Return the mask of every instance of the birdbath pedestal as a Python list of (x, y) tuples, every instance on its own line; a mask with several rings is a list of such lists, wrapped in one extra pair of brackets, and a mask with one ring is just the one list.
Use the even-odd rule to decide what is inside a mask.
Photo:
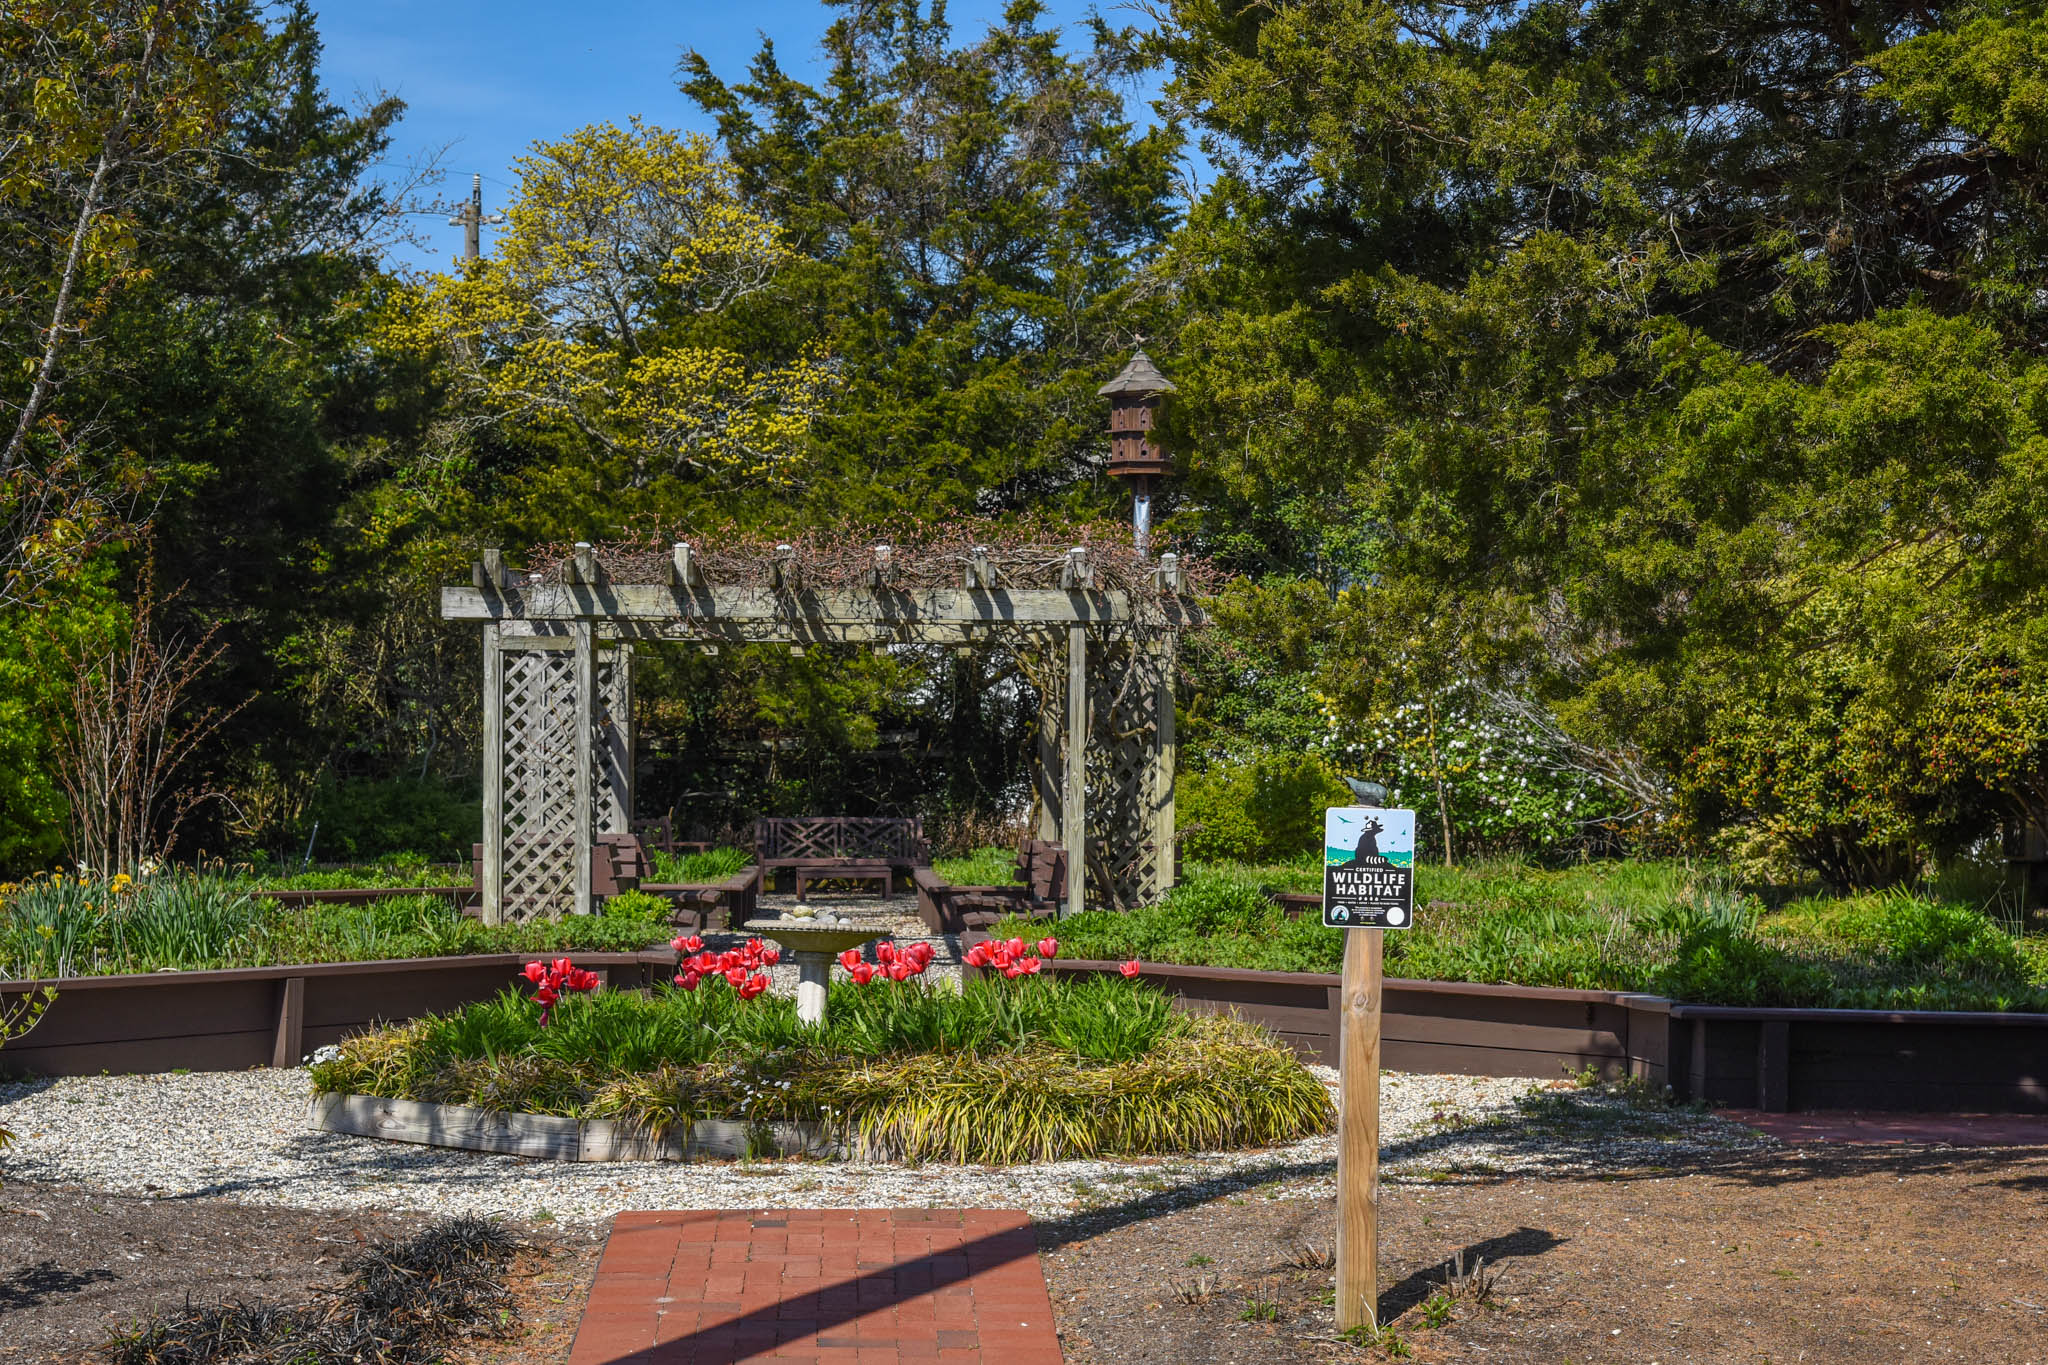
[(882, 936), (871, 927), (776, 919), (746, 921), (742, 927), (748, 933), (776, 941), (792, 953), (799, 971), (797, 998), (799, 1021), (821, 1026), (826, 1016), (826, 1000), (832, 962), (840, 952)]

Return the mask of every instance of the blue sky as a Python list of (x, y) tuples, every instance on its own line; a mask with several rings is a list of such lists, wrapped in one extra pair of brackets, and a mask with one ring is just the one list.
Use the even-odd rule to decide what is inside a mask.
[[(533, 0), (337, 0), (319, 9), (324, 78), (330, 93), (346, 102), (357, 92), (397, 94), (409, 105), (391, 154), (399, 163), (451, 144), (439, 161), (447, 176), (436, 193), (448, 199), (467, 198), (472, 173), (482, 174), (486, 211), (503, 206), (516, 180), (511, 163), (536, 140), (557, 138), (587, 123), (641, 116), (651, 123), (713, 131), (675, 85), (674, 68), (684, 47), (696, 47), (729, 79), (740, 77), (764, 34), (774, 40), (786, 70), (817, 75), (818, 40), (834, 13), (815, 0), (753, 0), (749, 3), (658, 3), (654, 0), (589, 0), (575, 4)], [(462, 232), (439, 217), (413, 217), (409, 222), (432, 249), (394, 248), (394, 264), (445, 266), (460, 249)], [(957, 37), (971, 36), (1002, 12), (1002, 0), (955, 0), (947, 7)], [(1050, 24), (1065, 26), (1085, 17), (1093, 7), (1085, 0), (1052, 0)], [(1101, 0), (1100, 9), (1116, 23), (1136, 21), (1113, 0)]]

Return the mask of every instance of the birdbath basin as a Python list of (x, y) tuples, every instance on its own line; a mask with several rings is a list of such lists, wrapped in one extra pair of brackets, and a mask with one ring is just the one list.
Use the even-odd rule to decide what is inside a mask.
[(748, 920), (740, 927), (748, 933), (776, 941), (793, 954), (799, 973), (797, 997), (799, 1020), (808, 1024), (822, 1024), (825, 1018), (827, 989), (833, 960), (841, 952), (883, 936), (872, 927), (783, 919), (763, 920)]

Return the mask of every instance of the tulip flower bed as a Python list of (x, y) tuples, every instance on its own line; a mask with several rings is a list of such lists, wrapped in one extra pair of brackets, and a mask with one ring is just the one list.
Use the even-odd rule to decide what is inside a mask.
[(741, 962), (707, 971), (685, 967), (681, 984), (642, 995), (602, 990), (578, 992), (565, 964), (537, 964), (536, 984), (560, 978), (543, 1011), (533, 995), (511, 988), (494, 1000), (347, 1040), (336, 1058), (312, 1069), (316, 1090), (628, 1123), (660, 1136), (702, 1119), (822, 1124), (848, 1153), (865, 1157), (1000, 1163), (1264, 1146), (1327, 1130), (1334, 1115), (1324, 1086), (1264, 1030), (1235, 1018), (1183, 1015), (1140, 980), (1061, 981), (1021, 967), (1031, 952), (1012, 954), (1015, 975), (990, 974), (957, 990), (920, 980), (929, 950), (882, 945), (862, 977), (835, 982), (822, 1028), (799, 1023), (793, 1001), (750, 989), (755, 977)]

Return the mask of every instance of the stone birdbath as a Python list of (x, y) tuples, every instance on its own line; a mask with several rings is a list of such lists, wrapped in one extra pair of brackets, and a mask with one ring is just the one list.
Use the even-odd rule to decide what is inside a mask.
[(841, 951), (862, 945), (880, 936), (873, 927), (805, 920), (779, 919), (758, 919), (746, 921), (741, 927), (747, 933), (778, 942), (793, 954), (799, 973), (797, 1000), (799, 1020), (807, 1024), (820, 1025), (825, 1021), (827, 992), (832, 963)]

